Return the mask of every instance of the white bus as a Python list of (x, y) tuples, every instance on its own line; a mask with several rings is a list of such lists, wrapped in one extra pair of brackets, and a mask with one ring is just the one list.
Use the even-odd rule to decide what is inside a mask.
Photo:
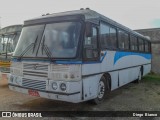
[(25, 21), (19, 41), (12, 58), (11, 71), (9, 82), (9, 89), (34, 96), (37, 96), (55, 100), (71, 102), (76, 103), (91, 100), (97, 104), (102, 102), (107, 95), (113, 90), (133, 81), (140, 81), (143, 76), (150, 72), (151, 68), (151, 43), (147, 38), (108, 18), (90, 9), (78, 10), (47, 15), (37, 18)]
[(0, 32), (0, 73), (1, 71), (3, 77), (3, 75), (6, 76), (10, 71), (10, 63), (11, 57), (17, 44), (22, 28), (22, 25), (11, 25), (13, 26), (8, 26), (1, 29)]

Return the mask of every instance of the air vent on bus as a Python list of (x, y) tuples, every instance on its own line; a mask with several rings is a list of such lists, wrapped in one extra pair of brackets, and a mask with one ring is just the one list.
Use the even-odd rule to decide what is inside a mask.
[(61, 72), (65, 72), (69, 71), (69, 66), (63, 65), (52, 65), (52, 71), (56, 72), (61, 71)]
[(41, 90), (46, 90), (46, 81), (39, 80), (35, 80), (24, 78), (23, 78), (22, 82), (22, 86), (27, 88)]

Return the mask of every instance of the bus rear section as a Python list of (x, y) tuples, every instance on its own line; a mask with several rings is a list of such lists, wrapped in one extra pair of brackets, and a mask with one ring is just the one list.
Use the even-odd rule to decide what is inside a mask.
[[(131, 30), (92, 10), (87, 9), (85, 10), (79, 10), (53, 14), (30, 20), (25, 21), (21, 36), (12, 58), (11, 71), (9, 79), (9, 89), (34, 96), (42, 97), (50, 99), (77, 103), (90, 100), (97, 104), (101, 103), (108, 95), (113, 90), (135, 80), (139, 82), (143, 76), (150, 72), (151, 66), (151, 51), (150, 41), (145, 37)], [(136, 39), (131, 39), (133, 35)]]

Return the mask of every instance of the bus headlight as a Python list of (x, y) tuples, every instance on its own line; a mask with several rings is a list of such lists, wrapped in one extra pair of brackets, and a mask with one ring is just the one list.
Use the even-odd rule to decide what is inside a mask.
[(21, 77), (15, 76), (10, 75), (9, 82), (13, 84), (20, 85), (21, 86), (22, 85), (22, 81)]
[(70, 74), (70, 78), (73, 79), (75, 78), (75, 75), (74, 74)]
[(53, 82), (52, 85), (52, 89), (55, 90), (59, 87), (58, 86), (56, 82)]
[(63, 91), (67, 90), (65, 89), (67, 88), (65, 83), (61, 83), (60, 85), (60, 89)]

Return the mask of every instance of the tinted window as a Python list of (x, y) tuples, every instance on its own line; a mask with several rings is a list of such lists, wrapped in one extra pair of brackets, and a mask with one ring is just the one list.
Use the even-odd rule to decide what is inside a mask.
[(148, 41), (145, 41), (145, 52), (149, 52), (149, 45)]
[(116, 48), (117, 46), (117, 42), (116, 29), (112, 27), (108, 26), (110, 25), (105, 24), (101, 24), (100, 27), (100, 34), (101, 44), (102, 48)]
[(98, 51), (98, 46), (97, 42), (98, 38), (98, 34), (96, 33), (98, 33), (98, 29), (96, 27), (92, 27), (92, 34), (93, 32), (92, 36), (88, 37), (86, 35), (85, 40), (85, 47), (84, 45), (85, 49), (84, 48), (85, 52), (84, 50), (85, 54), (84, 52), (84, 58), (86, 59), (93, 60), (97, 60), (98, 58), (98, 54), (99, 56)]
[(144, 51), (144, 41), (142, 39), (138, 39), (139, 43), (139, 51)]
[(131, 36), (130, 39), (130, 46), (131, 50), (136, 51), (138, 50), (138, 42), (137, 37), (133, 36)]
[(151, 51), (151, 44), (152, 43), (148, 42), (148, 49), (150, 53)]
[(111, 27), (110, 28), (110, 37), (111, 47), (113, 48), (117, 48), (117, 40), (116, 29)]
[(119, 48), (122, 49), (129, 49), (129, 35), (123, 31), (121, 30), (119, 30), (118, 33), (118, 37), (119, 43), (118, 41), (119, 45)]
[(101, 44), (102, 48), (108, 48), (106, 47), (111, 46), (111, 44), (109, 38), (109, 26), (104, 24), (101, 24), (100, 27), (100, 34)]
[(97, 48), (97, 30), (94, 26), (92, 29), (92, 33), (93, 33), (92, 37), (86, 37), (85, 40), (85, 46), (90, 46), (95, 49)]

